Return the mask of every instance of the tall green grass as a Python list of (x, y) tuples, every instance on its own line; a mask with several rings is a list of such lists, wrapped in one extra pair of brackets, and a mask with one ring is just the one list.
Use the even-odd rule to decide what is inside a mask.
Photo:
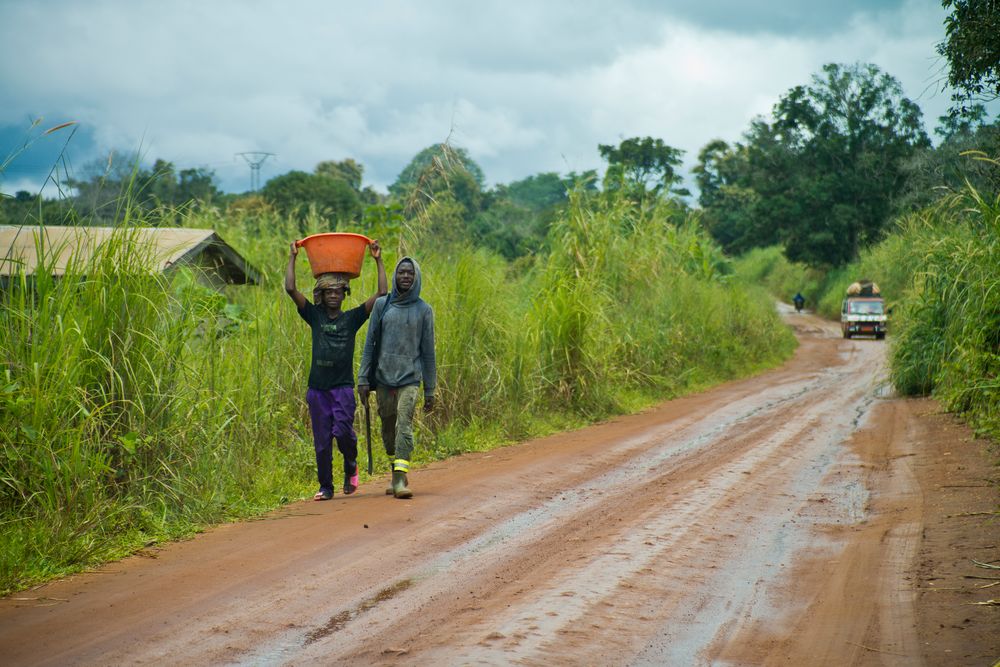
[(914, 257), (920, 266), (912, 275), (912, 289), (900, 308), (892, 357), (892, 378), (899, 391), (910, 394), (932, 393), (942, 400), (947, 409), (965, 416), (978, 430), (995, 438), (1000, 436), (1000, 317), (1000, 197), (986, 199), (970, 186), (965, 193), (950, 197), (934, 208), (907, 219), (900, 232), (896, 255), (902, 259)]
[[(52, 280), (50, 265), (42, 265), (34, 281), (21, 275), (1, 296), (0, 341), (4, 362), (0, 384), (0, 590), (7, 591), (130, 552), (149, 542), (188, 534), (207, 524), (252, 515), (308, 493), (314, 483), (314, 462), (304, 399), (311, 338), (281, 286), (289, 242), (299, 235), (299, 224), (264, 210), (232, 215), (212, 209), (165, 216), (190, 227), (213, 228), (265, 275), (259, 287), (228, 287), (223, 294), (203, 286), (195, 273), (179, 273), (170, 278), (149, 275), (134, 228), (159, 222), (157, 218), (130, 219), (90, 263), (74, 263), (62, 279)], [(691, 216), (669, 203), (642, 212), (626, 202), (578, 194), (551, 232), (550, 252), (512, 265), (457, 238), (442, 244), (441, 229), (454, 231), (456, 221), (447, 201), (436, 202), (382, 240), (389, 270), (403, 254), (416, 255), (423, 269), (423, 297), (435, 308), (440, 407), (418, 424), (416, 461), (424, 461), (585, 423), (776, 363), (789, 354), (795, 341), (777, 317), (766, 294), (731, 277), (719, 250)], [(362, 301), (376, 286), (369, 263), (347, 306)], [(328, 228), (327, 222), (312, 214), (304, 223), (310, 231)], [(300, 287), (312, 282), (304, 260), (297, 266)]]
[(149, 542), (188, 533), (206, 523), (256, 513), (303, 489), (301, 473), (310, 464), (301, 449), (302, 432), (290, 393), (298, 369), (287, 368), (288, 344), (269, 305), (231, 335), (226, 299), (188, 275), (170, 281), (149, 272), (149, 249), (137, 241), (134, 227), (124, 226), (87, 261), (76, 255), (59, 279), (52, 278), (57, 248), (37, 248), (42, 261), (33, 277), (18, 275), (0, 296), (0, 348), (5, 363), (0, 380), (0, 589), (9, 590), (42, 578), (111, 558)]

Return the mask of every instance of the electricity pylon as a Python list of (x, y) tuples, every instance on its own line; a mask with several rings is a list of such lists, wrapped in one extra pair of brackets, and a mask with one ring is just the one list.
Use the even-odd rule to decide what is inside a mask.
[(251, 173), (251, 184), (250, 186), (251, 192), (258, 192), (260, 185), (260, 167), (267, 158), (275, 155), (273, 153), (263, 152), (244, 152), (235, 154), (244, 159), (250, 167)]

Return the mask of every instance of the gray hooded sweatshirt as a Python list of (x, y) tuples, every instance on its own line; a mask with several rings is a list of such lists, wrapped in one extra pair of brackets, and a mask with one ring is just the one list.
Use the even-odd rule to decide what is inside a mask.
[[(420, 298), (422, 276), (419, 264), (411, 257), (404, 257), (397, 264), (393, 274), (393, 286), (389, 295), (377, 299), (372, 310), (358, 374), (358, 384), (391, 387), (395, 388), (423, 383), (425, 396), (433, 396), (436, 385), (436, 360), (435, 356), (433, 312), (430, 306)], [(414, 268), (414, 280), (410, 290), (400, 295), (396, 283), (396, 270), (403, 261), (410, 261)], [(375, 383), (371, 382), (370, 376), (373, 364), (373, 350), (375, 340), (379, 341), (378, 359), (375, 365)]]

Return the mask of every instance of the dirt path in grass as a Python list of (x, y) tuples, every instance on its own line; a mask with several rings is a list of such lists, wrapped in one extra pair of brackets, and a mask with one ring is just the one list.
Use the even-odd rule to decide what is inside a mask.
[(359, 494), (323, 503), (299, 502), (261, 521), (229, 526), (0, 601), (0, 654), (5, 665), (49, 664), (722, 665), (990, 665), (1000, 654), (1000, 607), (970, 604), (1000, 597), (1000, 587), (978, 589), (1000, 574), (972, 563), (1000, 558), (1000, 524), (988, 514), (999, 505), (985, 444), (937, 413), (934, 402), (889, 399), (882, 378), (886, 344), (870, 340), (842, 340), (834, 326), (807, 315), (787, 315), (803, 343), (793, 359), (780, 369), (578, 431), (435, 464), (410, 474), (416, 498), (402, 502), (383, 495), (384, 479), (365, 485)]

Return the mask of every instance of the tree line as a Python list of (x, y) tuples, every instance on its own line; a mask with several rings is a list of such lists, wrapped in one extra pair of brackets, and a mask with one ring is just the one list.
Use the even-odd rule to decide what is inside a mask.
[(944, 0), (946, 38), (936, 48), (949, 65), (948, 82), (954, 89), (952, 113), (939, 119), (937, 147), (926, 134), (919, 105), (903, 95), (899, 81), (873, 64), (826, 64), (810, 81), (784, 92), (768, 117), (755, 117), (738, 141), (712, 140), (699, 151), (692, 176), (698, 188), (696, 204), (688, 203), (680, 169), (684, 152), (655, 137), (634, 137), (597, 149), (607, 165), (602, 178), (593, 170), (578, 174), (541, 173), (487, 189), (483, 172), (464, 148), (435, 143), (416, 154), (384, 195), (363, 184), (364, 166), (351, 158), (319, 162), (311, 172), (296, 170), (269, 179), (259, 193), (227, 194), (220, 192), (210, 169), (178, 169), (169, 161), (156, 160), (151, 169), (139, 168), (135, 159), (111, 159), (90, 165), (81, 178), (68, 180), (72, 194), (60, 200), (44, 201), (24, 191), (0, 202), (0, 222), (89, 220), (93, 224), (110, 224), (129, 214), (130, 208), (172, 210), (211, 205), (252, 217), (255, 211), (271, 211), (304, 221), (311, 211), (326, 220), (331, 231), (349, 224), (375, 230), (399, 224), (431, 203), (448, 208), (450, 222), (438, 231), (486, 247), (511, 260), (544, 248), (550, 225), (574, 189), (627, 199), (642, 208), (670, 198), (686, 208), (699, 210), (704, 226), (730, 255), (758, 247), (781, 245), (789, 259), (822, 268), (841, 267), (884, 236), (891, 219), (935, 201), (943, 189), (961, 189), (967, 180), (984, 195), (1000, 192), (997, 173), (977, 157), (1000, 155), (1000, 117), (990, 119), (982, 103), (1000, 95), (1000, 8), (985, 0)]

